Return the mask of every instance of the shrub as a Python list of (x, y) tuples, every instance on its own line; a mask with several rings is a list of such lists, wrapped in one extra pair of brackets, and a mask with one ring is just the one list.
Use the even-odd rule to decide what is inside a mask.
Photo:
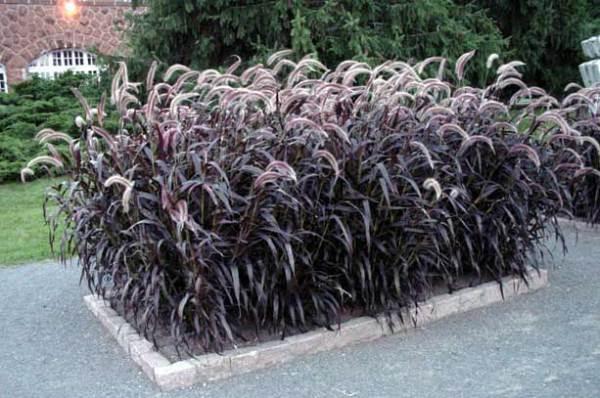
[[(48, 200), (58, 203), (58, 212), (48, 218), (54, 228), (66, 219), (67, 228), (59, 243), (62, 257), (78, 256), (90, 290), (111, 299), (113, 306), (152, 339), (166, 329), (182, 348), (218, 351), (233, 343), (253, 338), (252, 331), (289, 334), (319, 325), (333, 326), (346, 314), (392, 314), (430, 294), (433, 285), (444, 284), (452, 291), (461, 275), (497, 280), (507, 275), (523, 276), (549, 233), (561, 237), (555, 217), (572, 212), (570, 181), (591, 167), (583, 154), (599, 146), (594, 139), (579, 140), (555, 99), (519, 80), (518, 62), (500, 66), (496, 81), (485, 89), (464, 85), (464, 72), (473, 53), (462, 55), (453, 70), (456, 80), (442, 80), (432, 76), (449, 76), (446, 61), (434, 57), (415, 65), (390, 61), (373, 68), (355, 61), (344, 61), (332, 72), (310, 57), (293, 63), (283, 51), (271, 57), (268, 68), (258, 64), (236, 75), (238, 62), (222, 74), (214, 70), (194, 71), (178, 64), (168, 69), (162, 82), (155, 83), (155, 63), (144, 85), (130, 83), (124, 63), (113, 81), (112, 99), (121, 115), (119, 128), (108, 132), (102, 122), (103, 100), (95, 110), (83, 103), (87, 122), (78, 140), (45, 129), (37, 136), (42, 142), (68, 141), (71, 156), (38, 157), (23, 172), (24, 177), (39, 165), (67, 168), (71, 179), (55, 188)], [(569, 153), (582, 158), (579, 165), (562, 157), (561, 141), (573, 140)], [(534, 100), (522, 107), (521, 95)], [(514, 87), (521, 89), (510, 98)]]
[(18, 179), (20, 170), (25, 162), (43, 151), (43, 147), (39, 145), (32, 140), (38, 130), (45, 128), (49, 128), (62, 131), (75, 136), (79, 134), (74, 122), (75, 117), (80, 113), (79, 104), (70, 91), (71, 87), (78, 87), (84, 96), (95, 102), (99, 99), (103, 84), (88, 76), (66, 73), (53, 80), (47, 80), (36, 77), (18, 84), (10, 94), (0, 94), (0, 183)]
[[(333, 66), (347, 58), (376, 63), (386, 59), (419, 59), (440, 54), (454, 59), (469, 48), (477, 48), (484, 54), (506, 51), (505, 55), (527, 60), (526, 81), (542, 86), (557, 96), (567, 82), (580, 80), (578, 65), (585, 61), (579, 42), (598, 33), (600, 19), (597, 6), (592, 0), (548, 0), (526, 1), (500, 0), (429, 0), (415, 1), (403, 0), (389, 1), (365, 0), (307, 1), (303, 0), (249, 3), (227, 0), (212, 1), (194, 0), (183, 2), (151, 0), (147, 12), (134, 15), (129, 36), (134, 53), (133, 62), (144, 65), (152, 59), (158, 59), (168, 64), (181, 63), (198, 68), (214, 67), (229, 61), (231, 54), (237, 54), (247, 59), (259, 57), (275, 49), (290, 47), (300, 53), (315, 52), (326, 65)], [(472, 75), (480, 84), (484, 68), (472, 68)]]
[(461, 0), (456, 3), (467, 3), (474, 7), (487, 10), (488, 15), (498, 26), (504, 37), (510, 39), (510, 46), (515, 57), (527, 60), (528, 65), (525, 75), (527, 81), (543, 87), (558, 95), (563, 87), (570, 81), (581, 81), (578, 65), (586, 61), (579, 42), (600, 33), (600, 17), (598, 13), (598, 3), (594, 0), (547, 0), (525, 1), (501, 0)]
[[(600, 93), (600, 87), (579, 89), (566, 96), (562, 102), (562, 114), (569, 122), (573, 129), (570, 134), (557, 134), (550, 138), (554, 143), (554, 147), (559, 178), (567, 184), (574, 206), (573, 211), (575, 216), (595, 224), (600, 223), (600, 146), (596, 145), (600, 138), (600, 120), (598, 116), (598, 101)], [(565, 91), (569, 92), (574, 85), (569, 85)]]
[[(145, 68), (150, 61), (156, 59), (168, 65), (179, 63), (202, 69), (220, 66), (231, 61), (231, 55), (236, 54), (245, 59), (265, 59), (272, 52), (282, 48), (292, 48), (298, 53), (315, 53), (321, 62), (330, 67), (350, 58), (375, 65), (388, 59), (416, 60), (440, 54), (453, 60), (469, 49), (478, 48), (483, 54), (500, 52), (507, 48), (507, 43), (492, 19), (483, 11), (469, 4), (459, 5), (450, 0), (393, 1), (371, 0), (297, 0), (266, 2), (242, 2), (235, 0), (192, 0), (181, 2), (166, 0), (152, 0), (143, 3), (148, 6), (145, 12), (132, 15), (128, 38), (133, 51), (132, 62), (134, 71)], [(477, 67), (471, 66), (472, 78), (481, 81), (484, 69), (485, 59), (477, 60)]]

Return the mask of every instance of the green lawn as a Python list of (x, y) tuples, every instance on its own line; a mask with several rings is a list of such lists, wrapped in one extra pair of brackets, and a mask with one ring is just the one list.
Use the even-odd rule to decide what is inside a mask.
[(0, 185), (0, 265), (17, 264), (32, 261), (36, 261), (51, 258), (51, 254), (48, 239), (48, 227), (44, 224), (42, 207), (45, 188), (61, 180), (58, 179), (41, 179), (26, 184), (12, 183)]

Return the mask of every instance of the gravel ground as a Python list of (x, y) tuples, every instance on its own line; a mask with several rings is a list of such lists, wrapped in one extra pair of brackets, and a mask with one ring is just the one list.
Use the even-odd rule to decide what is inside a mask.
[(448, 318), (423, 328), (362, 345), (303, 358), (276, 368), (253, 373), (203, 386), (162, 393), (151, 384), (84, 306), (80, 297), (86, 293), (85, 287), (78, 287), (79, 273), (75, 267), (65, 267), (49, 263), (0, 268), (0, 398), (131, 397), (356, 397), (563, 397), (600, 397), (600, 232), (581, 232), (577, 244), (573, 242), (575, 233), (567, 231), (571, 249), (566, 258), (559, 255), (548, 261), (551, 268), (550, 287), (508, 302)]

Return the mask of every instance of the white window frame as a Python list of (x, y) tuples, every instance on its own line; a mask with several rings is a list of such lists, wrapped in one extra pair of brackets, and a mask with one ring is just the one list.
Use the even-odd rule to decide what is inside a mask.
[(2, 64), (0, 64), (0, 93), (7, 93), (8, 91), (8, 83), (7, 72), (5, 66)]
[(36, 75), (42, 78), (49, 79), (53, 79), (69, 71), (77, 74), (81, 73), (85, 74), (96, 75), (99, 73), (99, 68), (96, 62), (96, 56), (83, 49), (77, 48), (67, 48), (50, 51), (45, 53), (29, 64), (27, 71), (28, 76)]

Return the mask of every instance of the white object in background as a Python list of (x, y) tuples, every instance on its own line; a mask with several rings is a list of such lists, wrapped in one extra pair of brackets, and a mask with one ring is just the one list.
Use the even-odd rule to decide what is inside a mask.
[(590, 62), (591, 76), (591, 84), (592, 86), (596, 84), (600, 83), (600, 60), (595, 60)]
[(581, 46), (583, 50), (585, 57), (591, 59), (600, 58), (600, 36), (593, 36), (581, 42)]
[(581, 42), (581, 46), (586, 57), (593, 60), (585, 62), (579, 65), (580, 72), (583, 82), (586, 87), (589, 87), (600, 84), (600, 36), (593, 36)]
[(600, 59), (594, 60), (583, 63), (579, 67), (583, 82), (586, 87), (590, 87), (596, 85), (600, 83)]
[(591, 59), (595, 58), (594, 39), (593, 37), (587, 40), (588, 51), (590, 55), (589, 58)]
[(593, 69), (593, 61), (588, 61), (585, 66), (587, 75), (588, 82), (587, 86), (589, 87), (593, 85), (595, 83)]
[(0, 93), (4, 93), (8, 92), (8, 84), (6, 70), (4, 66), (5, 65), (0, 64)]
[(599, 58), (600, 56), (600, 36), (598, 36), (590, 38), (592, 58)]
[(586, 66), (587, 62), (579, 65), (579, 68), (582, 79), (584, 86), (589, 87), (589, 79), (587, 74), (587, 70)]
[(593, 55), (591, 47), (591, 39), (587, 39), (583, 41), (582, 40), (581, 44), (584, 54), (587, 58), (593, 58)]

